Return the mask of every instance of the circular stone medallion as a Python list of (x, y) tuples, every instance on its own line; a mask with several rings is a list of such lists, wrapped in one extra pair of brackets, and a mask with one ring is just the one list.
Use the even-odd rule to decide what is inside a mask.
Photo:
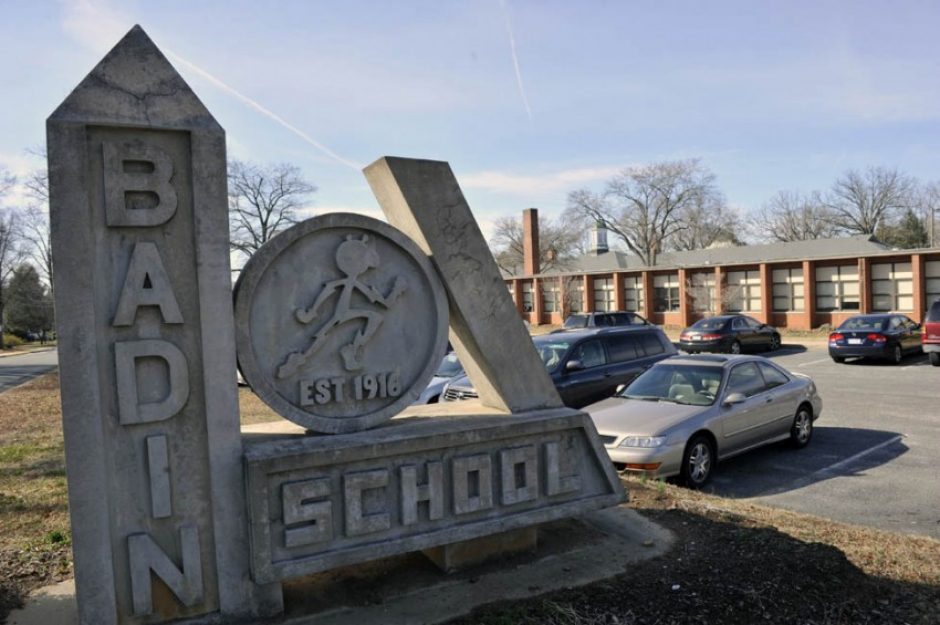
[(252, 256), (240, 275), (235, 294), (236, 341), (240, 371), (258, 396), (282, 416), (310, 430), (325, 433), (345, 433), (371, 428), (391, 418), (416, 399), (434, 374), (447, 342), (448, 312), (445, 292), (427, 256), (405, 234), (378, 220), (354, 214), (333, 213), (306, 220), (277, 235)]

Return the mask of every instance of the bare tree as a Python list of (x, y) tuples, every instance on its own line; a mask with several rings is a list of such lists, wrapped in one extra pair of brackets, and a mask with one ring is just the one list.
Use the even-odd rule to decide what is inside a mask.
[[(12, 208), (0, 207), (0, 337), (3, 332), (3, 315), (5, 304), (5, 287), (14, 268), (21, 261), (23, 256), (19, 246), (20, 232), (16, 213)], [(3, 171), (0, 175), (0, 201), (16, 183), (15, 177)]]
[(586, 216), (594, 220), (603, 220), (610, 231), (647, 265), (655, 265), (657, 256), (677, 234), (689, 228), (686, 218), (692, 211), (720, 200), (713, 176), (697, 159), (657, 163), (626, 169), (609, 181), (602, 196), (583, 189), (569, 193), (567, 213), (573, 216)]
[[(538, 220), (539, 238), (539, 255), (541, 271), (547, 271), (561, 267), (584, 251), (584, 231), (578, 223), (573, 225), (560, 220), (556, 222), (540, 215)], [(501, 269), (511, 275), (519, 271), (523, 264), (524, 245), (523, 226), (520, 218), (504, 216), (495, 220), (493, 233), (490, 242), (497, 263)]]
[(716, 193), (712, 196), (703, 198), (706, 202), (685, 211), (684, 218), (686, 228), (676, 232), (669, 242), (669, 247), (679, 251), (683, 251), (704, 249), (723, 242), (732, 245), (742, 245), (739, 235), (743, 229), (740, 217), (735, 211), (728, 207), (721, 195)]
[(769, 201), (751, 214), (748, 220), (748, 229), (755, 238), (765, 241), (787, 242), (836, 237), (839, 230), (833, 223), (833, 215), (824, 202), (819, 191), (806, 194), (794, 191), (783, 190), (774, 195)]
[(308, 197), (316, 191), (316, 187), (305, 180), (298, 167), (288, 164), (278, 164), (264, 167), (245, 162), (233, 161), (229, 163), (229, 208), (231, 247), (249, 256), (280, 231), (297, 222), (297, 211), (307, 203)]
[(579, 276), (559, 276), (561, 295), (561, 315), (563, 323), (573, 312), (581, 312), (584, 310), (583, 297), (583, 279)]
[(22, 237), (28, 248), (28, 253), (39, 269), (41, 276), (49, 286), (50, 293), (54, 292), (53, 272), (51, 248), (51, 236), (49, 224), (48, 205), (48, 179), (47, 170), (43, 169), (33, 170), (22, 183), (26, 195), (30, 201), (22, 215), (20, 224)]
[(891, 220), (903, 209), (909, 207), (912, 201), (912, 195), (916, 188), (916, 180), (894, 169), (879, 167), (871, 167), (863, 172), (851, 170), (847, 172), (835, 182), (827, 198), (826, 203), (832, 214), (832, 223), (841, 230), (853, 234), (874, 234), (880, 225)]
[(937, 219), (940, 214), (940, 181), (933, 181), (919, 186), (918, 202), (923, 213), (923, 219), (928, 231), (928, 243), (930, 247), (935, 247), (938, 242)]

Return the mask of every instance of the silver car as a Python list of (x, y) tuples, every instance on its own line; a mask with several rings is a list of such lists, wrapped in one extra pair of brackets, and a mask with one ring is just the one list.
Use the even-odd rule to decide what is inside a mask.
[(679, 476), (682, 482), (692, 488), (702, 487), (709, 479), (717, 462), (766, 444), (789, 439), (795, 448), (805, 447), (811, 440), (814, 422), (822, 411), (822, 401), (812, 380), (806, 376), (789, 372), (770, 360), (757, 356), (690, 355), (673, 357), (658, 363), (612, 397), (583, 408), (590, 414), (612, 461), (620, 468), (654, 477)]
[(438, 402), (445, 388), (450, 381), (464, 374), (463, 368), (458, 358), (454, 352), (448, 352), (442, 360), (434, 376), (430, 381), (425, 389), (413, 403), (413, 405), (429, 404)]

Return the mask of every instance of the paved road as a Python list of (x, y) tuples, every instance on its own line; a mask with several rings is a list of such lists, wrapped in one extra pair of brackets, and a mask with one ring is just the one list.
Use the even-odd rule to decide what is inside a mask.
[(45, 351), (35, 352), (21, 355), (0, 357), (0, 392), (6, 391), (31, 379), (56, 368), (58, 364), (57, 353), (53, 347)]
[(937, 480), (940, 461), (940, 368), (931, 367), (924, 356), (907, 357), (900, 367), (874, 362), (851, 362), (839, 366), (830, 360), (824, 345), (806, 348), (786, 346), (772, 358), (790, 370), (812, 376), (825, 403), (822, 415), (816, 424), (814, 439), (805, 450), (795, 451), (784, 445), (773, 446), (721, 463), (708, 490), (718, 495), (739, 498), (752, 498), (763, 503), (828, 518), (895, 531), (927, 535), (940, 539), (940, 487)]

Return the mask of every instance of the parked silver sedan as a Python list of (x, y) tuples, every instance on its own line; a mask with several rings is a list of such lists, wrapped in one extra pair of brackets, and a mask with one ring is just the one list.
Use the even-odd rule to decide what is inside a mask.
[(822, 411), (822, 401), (812, 380), (806, 376), (789, 372), (770, 360), (757, 356), (690, 355), (673, 357), (659, 362), (612, 397), (583, 408), (590, 414), (611, 459), (619, 468), (656, 477), (678, 476), (683, 483), (692, 488), (702, 487), (709, 479), (717, 462), (769, 443), (788, 440), (797, 448), (805, 447), (811, 440), (814, 422)]

